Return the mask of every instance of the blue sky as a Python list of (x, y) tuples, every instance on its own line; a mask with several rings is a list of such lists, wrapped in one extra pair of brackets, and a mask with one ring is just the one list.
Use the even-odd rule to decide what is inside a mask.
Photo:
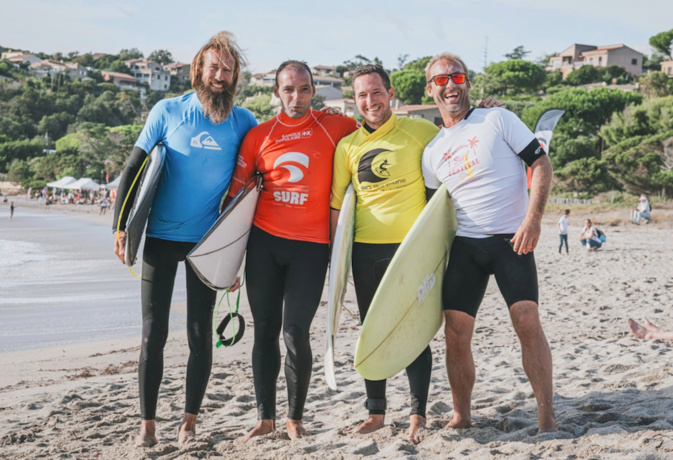
[(521, 44), (532, 53), (527, 58), (536, 60), (546, 54), (561, 51), (573, 43), (600, 45), (623, 43), (642, 52), (651, 53), (648, 41), (653, 34), (673, 28), (673, 2), (660, 0), (572, 0), (558, 1), (536, 0), (401, 0), (292, 1), (242, 0), (233, 1), (115, 0), (0, 0), (1, 23), (0, 45), (38, 52), (103, 52), (116, 53), (123, 48), (139, 48), (146, 55), (156, 49), (169, 49), (177, 61), (190, 62), (196, 51), (215, 32), (225, 29), (235, 33), (248, 58), (250, 70), (260, 72), (271, 70), (288, 58), (305, 60), (311, 65), (337, 65), (360, 54), (370, 58), (379, 57), (387, 68), (397, 68), (398, 56), (408, 54), (410, 59), (449, 51), (461, 56), (470, 68), (480, 71), (484, 64), (484, 50), (488, 36), (487, 63), (503, 60), (503, 55)]

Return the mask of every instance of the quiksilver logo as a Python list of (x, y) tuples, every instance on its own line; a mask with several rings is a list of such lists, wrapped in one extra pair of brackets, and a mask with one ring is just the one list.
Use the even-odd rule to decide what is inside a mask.
[(295, 183), (301, 181), (304, 176), (304, 172), (297, 166), (300, 165), (307, 169), (309, 165), (309, 158), (307, 155), (297, 152), (288, 152), (278, 157), (273, 165), (274, 169), (279, 168), (283, 168), (290, 172), (290, 177), (287, 182)]
[(377, 148), (366, 152), (361, 158), (358, 165), (358, 179), (360, 183), (366, 182), (375, 183), (383, 181), (390, 178), (390, 173), (388, 170), (390, 163), (384, 154), (391, 151), (386, 149)]
[(222, 150), (221, 148), (213, 138), (207, 131), (204, 131), (199, 134), (191, 139), (190, 146), (193, 147), (206, 149), (211, 150)]
[(417, 289), (417, 296), (418, 304), (420, 305), (435, 285), (436, 278), (435, 273), (427, 274), (420, 286)]

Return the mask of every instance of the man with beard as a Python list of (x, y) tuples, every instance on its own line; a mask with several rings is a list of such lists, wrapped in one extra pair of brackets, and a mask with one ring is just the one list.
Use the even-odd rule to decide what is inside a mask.
[[(470, 84), (467, 66), (459, 57), (446, 53), (431, 60), (426, 67), (427, 93), (432, 96), (442, 115), (443, 125), (439, 134), (424, 150), (422, 164), (428, 197), (441, 186), (445, 186), (453, 198), (458, 225), (442, 287), (445, 319), (446, 362), (454, 407), (454, 415), (447, 427), (457, 429), (471, 427), (471, 395), (475, 380), (475, 369), (471, 349), (471, 342), (477, 313), (485, 292), (490, 275), (494, 275), (509, 310), (509, 316), (521, 343), (523, 366), (537, 399), (539, 431), (555, 431), (557, 427), (553, 406), (552, 367), (551, 352), (539, 319), (537, 270), (533, 254), (541, 233), (541, 221), (551, 188), (552, 168), (548, 157), (531, 131), (515, 114), (504, 109), (480, 110), (471, 107), (469, 96)], [(524, 162), (532, 169), (532, 176), (529, 202)]]
[(277, 70), (274, 92), (281, 102), (281, 113), (272, 119), (252, 129), (241, 146), (239, 159), (228, 195), (232, 199), (254, 174), (262, 174), (264, 181), (247, 247), (246, 270), (248, 299), (253, 317), (255, 334), (252, 358), (254, 385), (258, 410), (258, 423), (242, 440), (266, 434), (275, 430), (277, 381), (281, 365), (279, 339), (281, 328), (286, 349), (285, 370), (288, 398), (287, 434), (293, 440), (308, 433), (303, 425), (303, 412), (311, 377), (312, 353), (310, 342), (310, 327), (320, 301), (329, 257), (329, 204), (334, 150), (339, 140), (357, 128), (357, 122), (349, 117), (311, 110), (311, 100), (315, 93), (311, 71), (306, 62), (291, 60), (282, 63)]
[[(232, 105), (241, 65), (242, 54), (232, 33), (224, 31), (213, 36), (193, 59), (190, 76), (195, 93), (160, 101), (154, 106), (136, 143), (121, 179), (115, 211), (114, 244), (115, 253), (124, 263), (125, 241), (124, 225), (129, 211), (128, 205), (123, 211), (119, 232), (116, 227), (125, 200), (132, 204), (136, 190), (131, 185), (148, 153), (159, 141), (166, 146), (167, 157), (148, 221), (143, 257), (141, 293), (143, 325), (139, 367), (139, 383), (142, 423), (136, 446), (149, 447), (157, 443), (155, 421), (158, 393), (163, 371), (163, 350), (168, 334), (170, 302), (178, 264), (204, 235), (219, 215), (219, 204), (230, 183), (240, 145), (247, 132), (258, 123), (248, 110)], [(187, 331), (190, 354), (187, 366), (185, 411), (178, 435), (178, 442), (182, 444), (195, 437), (196, 418), (208, 383), (212, 361), (212, 314), (217, 293), (201, 282), (189, 264), (185, 264), (187, 300)]]

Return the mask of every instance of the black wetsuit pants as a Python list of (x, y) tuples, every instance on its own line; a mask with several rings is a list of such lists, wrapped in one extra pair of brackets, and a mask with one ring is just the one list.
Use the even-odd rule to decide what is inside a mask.
[[(139, 379), (141, 414), (143, 420), (155, 420), (157, 401), (163, 372), (163, 351), (168, 335), (170, 305), (178, 263), (184, 261), (187, 254), (194, 247), (196, 243), (168, 241), (147, 236), (144, 248), (141, 291), (143, 324), (141, 349), (139, 363)], [(189, 264), (186, 262), (187, 322), (187, 334), (190, 353), (187, 366), (185, 413), (198, 414), (210, 375), (212, 362), (212, 314), (217, 293), (201, 282)]]
[(254, 322), (254, 343), (252, 357), (254, 383), (259, 419), (276, 419), (276, 383), (280, 371), (281, 357), (279, 342), (281, 327), (287, 352), (285, 360), (285, 373), (288, 395), (288, 419), (301, 421), (310, 382), (312, 367), (312, 353), (310, 343), (310, 328), (322, 294), (329, 257), (329, 245), (325, 244), (293, 240), (277, 237), (253, 226), (248, 242), (246, 260), (246, 275), (247, 293)]
[[(377, 288), (399, 244), (372, 244), (355, 242), (353, 246), (352, 257), (352, 269), (356, 294), (361, 319), (363, 322)], [(411, 415), (417, 414), (425, 417), (426, 407), (430, 384), (432, 365), (432, 355), (429, 345), (406, 369), (410, 387), (411, 399)], [(371, 414), (384, 414), (387, 406), (386, 399), (386, 380), (373, 381), (365, 379), (367, 398), (366, 406)]]

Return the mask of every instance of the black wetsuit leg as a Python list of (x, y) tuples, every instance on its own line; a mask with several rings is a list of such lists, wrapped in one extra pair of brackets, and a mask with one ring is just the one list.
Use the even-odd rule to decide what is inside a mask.
[[(142, 341), (139, 363), (139, 378), (141, 413), (143, 420), (155, 420), (158, 394), (163, 372), (163, 351), (168, 335), (170, 304), (178, 263), (184, 261), (188, 252), (194, 247), (195, 243), (169, 241), (148, 237), (144, 246), (141, 290), (143, 325)], [(212, 314), (216, 296), (215, 292), (200, 281), (188, 263), (186, 267), (187, 289), (187, 333), (190, 350), (190, 354), (187, 368), (185, 413), (198, 414), (208, 381), (212, 363)]]
[[(366, 315), (377, 288), (387, 268), (400, 244), (378, 244), (354, 243), (352, 255), (352, 269), (361, 322)], [(406, 369), (410, 386), (411, 400), (411, 415), (417, 414), (425, 417), (426, 407), (431, 377), (432, 363), (432, 355), (429, 345)], [(365, 379), (367, 398), (366, 406), (371, 414), (384, 414), (387, 406), (386, 399), (386, 380), (374, 381)]]
[(254, 226), (248, 242), (246, 265), (247, 293), (254, 322), (255, 338), (253, 349), (253, 373), (259, 419), (276, 419), (276, 384), (280, 368), (279, 336), (282, 326), (284, 340), (287, 350), (285, 366), (288, 394), (288, 419), (301, 420), (308, 391), (312, 367), (312, 353), (310, 345), (310, 326), (320, 301), (329, 257), (329, 246), (325, 244), (291, 240), (274, 236)]

